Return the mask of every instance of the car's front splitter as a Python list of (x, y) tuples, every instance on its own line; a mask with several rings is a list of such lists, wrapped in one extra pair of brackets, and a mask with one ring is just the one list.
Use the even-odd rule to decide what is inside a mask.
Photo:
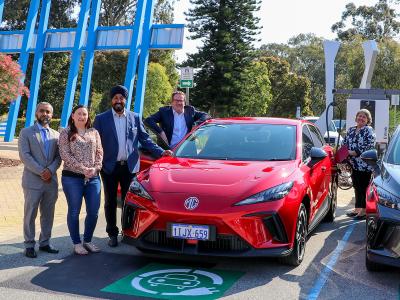
[(166, 253), (190, 255), (211, 256), (236, 257), (283, 257), (291, 254), (292, 250), (287, 247), (283, 247), (264, 249), (255, 249), (248, 245), (237, 250), (233, 249), (221, 250), (214, 251), (210, 248), (206, 249), (205, 248), (201, 241), (193, 244), (184, 240), (171, 239), (173, 244), (159, 243), (153, 243), (146, 240), (146, 236), (137, 239), (124, 235), (122, 242), (134, 246), (138, 248)]

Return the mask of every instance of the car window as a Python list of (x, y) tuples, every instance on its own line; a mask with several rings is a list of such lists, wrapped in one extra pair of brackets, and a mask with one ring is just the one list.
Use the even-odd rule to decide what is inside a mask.
[(320, 148), (321, 147), (324, 145), (324, 141), (319, 131), (316, 127), (311, 125), (307, 125), (310, 131), (313, 142), (315, 146)]
[(295, 159), (296, 143), (296, 126), (288, 125), (258, 124), (214, 123), (204, 125), (196, 129), (176, 150), (176, 157), (184, 157), (223, 160), (244, 160), (253, 161), (276, 160), (291, 160)]
[(398, 136), (394, 139), (392, 139), (391, 143), (393, 143), (393, 146), (391, 148), (389, 154), (388, 152), (387, 161), (388, 163), (393, 164), (400, 165), (400, 139), (399, 137), (400, 135), (396, 135)]
[(311, 148), (314, 146), (311, 134), (307, 126), (303, 126), (302, 131), (302, 160), (305, 161), (310, 157), (311, 153)]

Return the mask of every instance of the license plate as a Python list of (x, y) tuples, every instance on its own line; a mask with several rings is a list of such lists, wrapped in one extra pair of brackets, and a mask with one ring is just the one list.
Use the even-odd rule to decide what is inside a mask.
[(170, 233), (171, 237), (176, 238), (183, 239), (204, 240), (209, 240), (210, 238), (210, 230), (209, 226), (205, 225), (182, 224), (180, 224), (172, 223), (170, 228), (171, 232)]

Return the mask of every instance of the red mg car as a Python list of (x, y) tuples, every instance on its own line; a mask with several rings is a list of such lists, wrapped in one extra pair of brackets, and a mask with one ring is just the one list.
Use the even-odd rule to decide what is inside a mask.
[(175, 157), (164, 157), (156, 161), (133, 180), (123, 208), (123, 241), (144, 251), (148, 250), (191, 255), (280, 257), (284, 263), (299, 265), (304, 258), (307, 234), (323, 220), (333, 221), (335, 217), (337, 182), (333, 169), (333, 149), (326, 144), (318, 129), (308, 121), (273, 118), (229, 118), (209, 120), (193, 130), (174, 150)]

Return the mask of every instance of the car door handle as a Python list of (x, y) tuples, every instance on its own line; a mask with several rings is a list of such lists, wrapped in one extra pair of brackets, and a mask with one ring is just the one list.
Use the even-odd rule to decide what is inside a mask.
[(324, 173), (325, 172), (327, 168), (325, 167), (327, 166), (322, 166), (321, 169)]

